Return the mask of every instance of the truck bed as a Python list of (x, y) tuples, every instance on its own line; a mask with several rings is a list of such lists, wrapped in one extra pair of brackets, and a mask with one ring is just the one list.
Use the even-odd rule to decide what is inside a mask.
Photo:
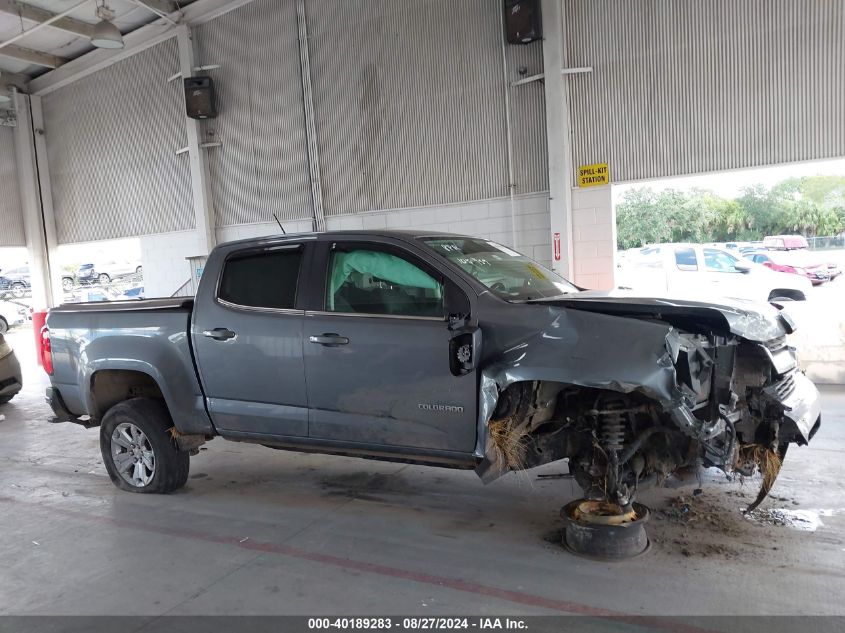
[[(54, 369), (52, 380), (53, 390), (59, 394), (66, 410), (74, 416), (88, 416), (97, 419), (102, 413), (103, 384), (117, 394), (122, 380), (127, 391), (138, 391), (136, 383), (157, 385), (181, 431), (192, 433), (207, 433), (213, 430), (205, 409), (191, 349), (190, 330), (194, 300), (190, 297), (69, 304), (50, 310), (47, 321), (52, 349)], [(133, 381), (140, 374), (142, 379)]]

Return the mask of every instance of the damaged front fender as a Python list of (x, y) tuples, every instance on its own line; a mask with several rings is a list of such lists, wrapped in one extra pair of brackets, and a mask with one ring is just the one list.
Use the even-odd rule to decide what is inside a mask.
[(545, 381), (612, 391), (624, 394), (638, 392), (661, 404), (667, 412), (676, 410), (680, 416), (694, 403), (694, 396), (678, 387), (674, 365), (683, 342), (680, 334), (670, 325), (658, 322), (624, 318), (591, 312), (535, 306), (546, 313), (546, 325), (520, 340), (513, 341), (496, 360), (482, 369), (478, 424), (479, 428), (476, 455), (483, 459), (476, 471), (486, 483), (509, 471), (492, 445), (488, 426), (501, 392), (516, 382)]

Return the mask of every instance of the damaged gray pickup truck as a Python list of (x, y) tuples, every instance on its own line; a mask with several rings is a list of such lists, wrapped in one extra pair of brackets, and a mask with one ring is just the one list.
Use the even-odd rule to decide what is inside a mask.
[(785, 312), (769, 304), (720, 304), (583, 291), (537, 263), (508, 248), (486, 240), (453, 235), (386, 231), (292, 235), (220, 244), (209, 257), (195, 298), (69, 305), (50, 311), (42, 342), (42, 359), (52, 381), (46, 395), (57, 419), (99, 427), (102, 454), (111, 480), (124, 491), (166, 493), (187, 481), (190, 455), (215, 436), (278, 448), (473, 469), (487, 482), (509, 472), (564, 459), (587, 497), (630, 508), (637, 491), (683, 468), (713, 467), (746, 475), (764, 472), (764, 497), (790, 443), (806, 444), (820, 426), (819, 393), (797, 368), (795, 354), (785, 338), (795, 327)]

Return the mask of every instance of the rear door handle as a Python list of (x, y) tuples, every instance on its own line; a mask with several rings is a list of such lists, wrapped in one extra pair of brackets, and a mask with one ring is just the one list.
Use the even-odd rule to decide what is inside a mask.
[(236, 333), (226, 328), (215, 328), (211, 330), (207, 330), (203, 331), (203, 335), (210, 338), (220, 341), (224, 341), (235, 338)]
[(326, 333), (321, 335), (313, 335), (309, 337), (309, 342), (319, 344), (326, 346), (337, 346), (349, 344), (349, 338), (333, 333)]

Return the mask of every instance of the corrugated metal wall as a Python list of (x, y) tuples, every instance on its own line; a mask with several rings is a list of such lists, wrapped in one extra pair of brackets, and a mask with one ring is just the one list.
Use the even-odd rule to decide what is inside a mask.
[[(371, 210), (443, 204), (507, 196), (506, 133), (504, 103), (505, 82), (501, 50), (500, 3), (487, 0), (420, 0), (410, 3), (387, 0), (305, 0), (315, 118), (325, 213), (329, 216)], [(214, 204), (219, 226), (271, 221), (274, 210), (285, 221), (313, 216), (309, 177), (295, 0), (257, 0), (195, 29), (199, 64), (221, 64), (221, 68), (210, 71), (217, 86), (219, 117), (205, 124), (207, 140), (219, 140), (223, 146), (208, 151)], [(511, 88), (516, 194), (548, 189), (542, 85)], [(541, 44), (507, 48), (509, 80), (519, 79), (519, 67), (531, 74), (542, 72)]]
[(310, 0), (306, 1), (315, 114), (326, 215), (492, 198), (507, 195), (506, 139), (499, 3), (486, 0), (421, 0), (398, 3), (391, 0)]
[(564, 0), (564, 33), (568, 33), (568, 66), (593, 66), (593, 73), (573, 76), (569, 80), (573, 127), (574, 165), (608, 161), (613, 182), (845, 156), (845, 2), (829, 0), (643, 0)]
[(284, 220), (312, 217), (313, 213), (308, 166), (296, 12), (294, 0), (257, 0), (195, 29), (198, 60), (199, 64), (220, 64), (221, 68), (209, 72), (216, 82), (219, 117), (205, 124), (206, 138), (219, 140), (223, 145), (208, 151), (213, 200), (219, 226), (273, 221), (273, 211)]
[(53, 201), (59, 243), (71, 243), (191, 229), (194, 225), (188, 154), (175, 155), (177, 150), (187, 145), (182, 82), (167, 82), (168, 77), (179, 71), (175, 39), (170, 39), (45, 96), (43, 106)]
[[(548, 161), (546, 131), (545, 97), (543, 83), (538, 80), (530, 83), (517, 86), (509, 86), (509, 94), (511, 114), (511, 132), (515, 190), (516, 194), (544, 191), (548, 190)], [(508, 84), (544, 72), (542, 46), (540, 40), (527, 45), (509, 45), (506, 49)]]
[(0, 247), (19, 246), (25, 246), (25, 238), (23, 222), (14, 144), (13, 138), (14, 132), (13, 128), (0, 126)]

